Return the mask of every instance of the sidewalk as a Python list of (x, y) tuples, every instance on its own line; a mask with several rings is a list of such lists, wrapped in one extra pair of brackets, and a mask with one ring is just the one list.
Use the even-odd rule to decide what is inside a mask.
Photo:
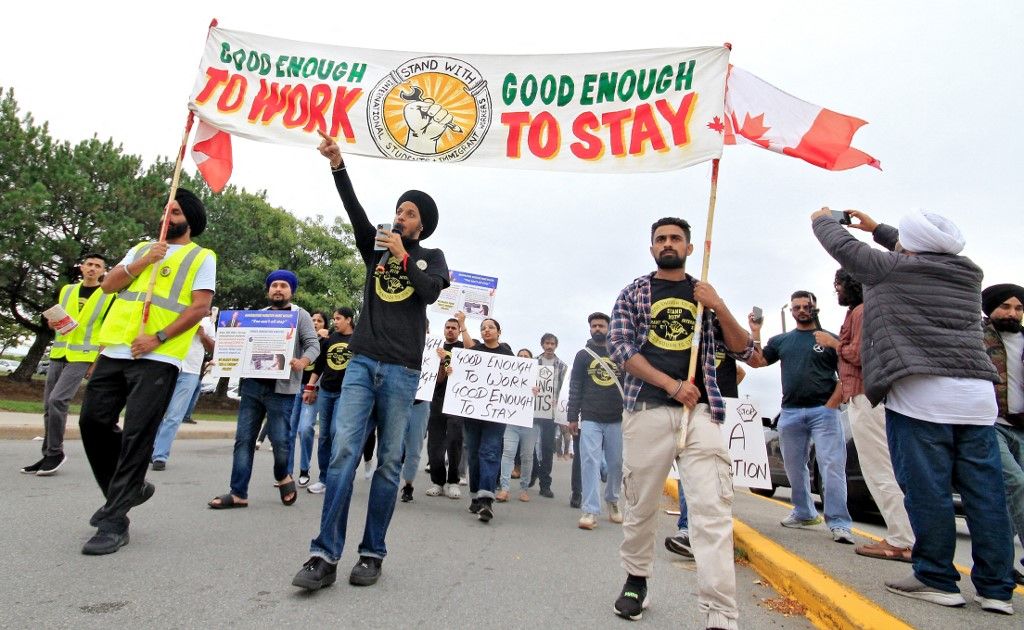
[[(42, 418), (41, 414), (23, 413), (0, 411), (0, 439), (30, 439), (43, 434)], [(197, 420), (197, 424), (182, 424), (175, 439), (233, 439), (235, 435), (235, 422), (230, 422)], [(80, 439), (78, 423), (78, 415), (69, 413), (65, 439)]]
[[(959, 585), (968, 605), (962, 608), (948, 608), (892, 594), (885, 589), (884, 580), (906, 577), (913, 570), (910, 564), (862, 557), (855, 554), (852, 546), (834, 543), (825, 525), (802, 529), (783, 528), (778, 524), (792, 509), (788, 503), (755, 495), (743, 488), (737, 488), (734, 503), (734, 534), (737, 551), (743, 553), (766, 582), (778, 591), (796, 599), (809, 608), (807, 615), (816, 626), (823, 628), (901, 629), (910, 628), (944, 630), (949, 628), (994, 629), (1020, 629), (1024, 613), (1024, 588), (1017, 587), (1013, 599), (1016, 615), (1007, 616), (985, 612), (973, 601), (975, 592), (968, 575), (963, 575)], [(878, 539), (855, 527), (854, 532), (858, 544)], [(666, 491), (675, 495), (675, 483), (666, 484)]]

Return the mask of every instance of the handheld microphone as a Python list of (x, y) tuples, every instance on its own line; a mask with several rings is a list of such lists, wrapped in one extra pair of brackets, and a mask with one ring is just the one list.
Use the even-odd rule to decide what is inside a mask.
[[(386, 265), (390, 257), (390, 250), (385, 249), (376, 267), (376, 272), (384, 273), (386, 269)], [(391, 230), (392, 233), (402, 234), (402, 225), (396, 223)]]

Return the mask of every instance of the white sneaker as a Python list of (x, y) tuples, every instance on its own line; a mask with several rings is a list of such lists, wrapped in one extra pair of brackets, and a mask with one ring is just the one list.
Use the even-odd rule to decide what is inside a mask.
[(445, 493), (447, 497), (454, 500), (461, 498), (461, 491), (458, 484), (448, 484)]
[(462, 486), (467, 486), (469, 482), (467, 477), (461, 477), (459, 481), (459, 485)]
[(372, 461), (368, 461), (364, 463), (364, 479), (370, 480), (372, 476), (374, 471), (373, 463)]
[(578, 522), (578, 528), (586, 530), (592, 530), (597, 527), (596, 519), (595, 515), (591, 513), (584, 513), (581, 517)]
[(426, 496), (436, 497), (441, 496), (442, 492), (442, 487), (436, 484), (432, 484), (425, 492)]
[(885, 580), (885, 586), (887, 590), (895, 594), (925, 601), (948, 607), (961, 607), (967, 603), (959, 592), (946, 592), (928, 586), (919, 581), (912, 573), (909, 577), (898, 580)]
[(326, 485), (318, 481), (306, 487), (308, 492), (314, 494), (324, 494), (326, 489)]
[(1006, 615), (1014, 615), (1014, 610), (1010, 600), (997, 600), (983, 597), (976, 594), (974, 599), (981, 607), (985, 611), (998, 613)]
[(613, 502), (607, 503), (607, 507), (609, 514), (609, 521), (616, 524), (621, 524), (623, 521), (623, 516), (618, 504)]

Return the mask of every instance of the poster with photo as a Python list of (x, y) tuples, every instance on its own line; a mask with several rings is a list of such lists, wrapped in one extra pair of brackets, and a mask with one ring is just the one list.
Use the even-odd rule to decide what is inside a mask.
[(432, 306), (431, 310), (451, 317), (460, 310), (466, 314), (467, 318), (481, 319), (494, 316), (495, 297), (498, 279), (494, 277), (458, 271), (450, 271), (451, 286), (444, 290)]
[(280, 379), (290, 378), (291, 370), (290, 363), (294, 355), (295, 338), (298, 312), (290, 310), (223, 310), (218, 313), (218, 326), (212, 364), (212, 375), (222, 377)]

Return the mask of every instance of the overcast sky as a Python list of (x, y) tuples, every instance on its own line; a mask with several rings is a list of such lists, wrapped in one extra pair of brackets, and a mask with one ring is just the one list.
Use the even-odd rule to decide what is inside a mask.
[[(910, 207), (940, 210), (958, 223), (968, 240), (965, 252), (986, 270), (986, 283), (1023, 281), (1020, 222), (1022, 125), (1017, 122), (1024, 94), (1023, 3), (1002, 0), (981, 5), (949, 1), (828, 3), (803, 1), (627, 3), (614, 13), (597, 4), (526, 2), (447, 6), (442, 3), (228, 3), (181, 1), (170, 3), (8, 3), (0, 28), (0, 86), (13, 87), (22, 110), (49, 124), (53, 136), (75, 142), (93, 135), (122, 142), (126, 151), (150, 160), (176, 152), (209, 21), (214, 17), (226, 28), (292, 39), (349, 46), (440, 53), (561, 53), (733, 43), (731, 62), (812, 103), (868, 120), (853, 144), (881, 160), (883, 172), (866, 167), (835, 174), (752, 146), (726, 147), (722, 160), (710, 279), (740, 319), (755, 304), (766, 310), (765, 337), (781, 332), (779, 312), (794, 289), (809, 289), (820, 295), (823, 326), (837, 331), (843, 316), (830, 287), (836, 266), (811, 235), (809, 213), (823, 205), (865, 210), (881, 221), (893, 223)], [(710, 164), (653, 175), (587, 175), (487, 169), (352, 157), (346, 160), (359, 197), (373, 220), (390, 221), (397, 196), (409, 187), (428, 191), (439, 204), (440, 226), (427, 245), (444, 248), (450, 268), (499, 277), (496, 311), (506, 342), (538, 350), (540, 334), (550, 330), (561, 338), (560, 355), (569, 361), (588, 336), (587, 313), (610, 310), (619, 289), (654, 266), (648, 250), (650, 223), (664, 215), (680, 215), (693, 223), (699, 252), (706, 221)], [(235, 139), (233, 184), (252, 190), (267, 189), (270, 202), (303, 216), (344, 214), (323, 160), (316, 151)], [(742, 388), (770, 414), (779, 408), (778, 368), (759, 369)], [(695, 257), (687, 269), (699, 276), (701, 259)]]

